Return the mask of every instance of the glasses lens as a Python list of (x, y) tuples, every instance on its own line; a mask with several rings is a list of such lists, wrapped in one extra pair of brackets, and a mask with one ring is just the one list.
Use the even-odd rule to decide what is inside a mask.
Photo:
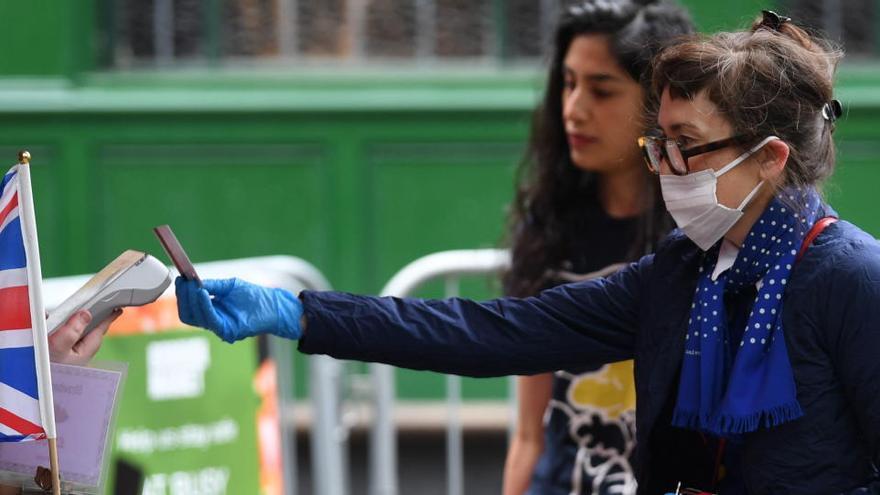
[(672, 140), (667, 140), (665, 145), (666, 149), (666, 154), (669, 160), (669, 165), (672, 172), (678, 175), (683, 175), (687, 173), (687, 167), (680, 148), (676, 142)]
[(648, 168), (655, 173), (660, 173), (660, 165), (662, 158), (662, 153), (660, 144), (656, 138), (648, 137), (641, 137), (639, 140), (639, 144), (643, 152)]

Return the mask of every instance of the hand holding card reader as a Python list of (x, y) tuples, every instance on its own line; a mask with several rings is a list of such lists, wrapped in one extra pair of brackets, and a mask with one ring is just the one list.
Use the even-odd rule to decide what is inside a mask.
[(129, 306), (141, 306), (156, 300), (170, 284), (172, 279), (170, 271), (163, 263), (148, 254), (133, 250), (127, 250), (94, 276), (72, 295), (51, 312), (47, 319), (47, 326), (50, 334), (67, 321), (73, 313), (81, 309), (88, 309), (92, 315), (92, 320), (86, 328), (84, 334), (90, 331), (108, 316), (114, 309)]

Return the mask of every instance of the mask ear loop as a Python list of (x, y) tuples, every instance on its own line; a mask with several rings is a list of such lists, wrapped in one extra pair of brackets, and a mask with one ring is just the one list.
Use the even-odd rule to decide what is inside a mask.
[[(771, 141), (780, 139), (775, 136), (769, 136), (741, 155), (731, 163), (721, 169), (716, 173), (716, 177), (719, 177), (749, 157)], [(759, 191), (766, 181), (761, 180), (743, 200), (736, 209), (742, 211)]]
[(715, 173), (716, 177), (719, 177), (726, 173), (744, 161), (761, 148), (771, 141), (781, 139), (775, 136), (768, 136), (756, 145), (744, 153), (739, 156), (727, 165)]
[(742, 211), (750, 202), (753, 198), (759, 191), (766, 181), (761, 180), (746, 197), (740, 204), (737, 208), (737, 210)]

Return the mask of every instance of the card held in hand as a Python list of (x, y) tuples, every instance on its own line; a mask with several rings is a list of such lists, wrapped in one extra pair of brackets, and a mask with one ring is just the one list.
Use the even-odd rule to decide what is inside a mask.
[(153, 230), (162, 245), (164, 249), (182, 277), (188, 280), (195, 280), (201, 287), (202, 283), (198, 276), (194, 267), (169, 225), (162, 225), (154, 228)]

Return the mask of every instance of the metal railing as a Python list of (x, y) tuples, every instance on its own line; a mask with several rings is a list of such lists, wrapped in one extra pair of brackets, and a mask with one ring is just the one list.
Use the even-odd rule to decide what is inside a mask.
[[(508, 251), (495, 249), (440, 251), (418, 259), (407, 265), (391, 278), (381, 292), (383, 296), (407, 297), (427, 282), (439, 279), (445, 280), (445, 293), (447, 297), (458, 296), (461, 277), (497, 272), (509, 266), (510, 258)], [(374, 364), (370, 366), (374, 389), (375, 420), (372, 426), (370, 441), (370, 495), (395, 495), (399, 493), (395, 426), (393, 420), (393, 407), (395, 396), (394, 368), (388, 365)], [(464, 462), (462, 443), (462, 428), (459, 414), (461, 405), (461, 377), (447, 374), (446, 380), (448, 413), (447, 444), (447, 494), (452, 495), (462, 495), (464, 490)]]

